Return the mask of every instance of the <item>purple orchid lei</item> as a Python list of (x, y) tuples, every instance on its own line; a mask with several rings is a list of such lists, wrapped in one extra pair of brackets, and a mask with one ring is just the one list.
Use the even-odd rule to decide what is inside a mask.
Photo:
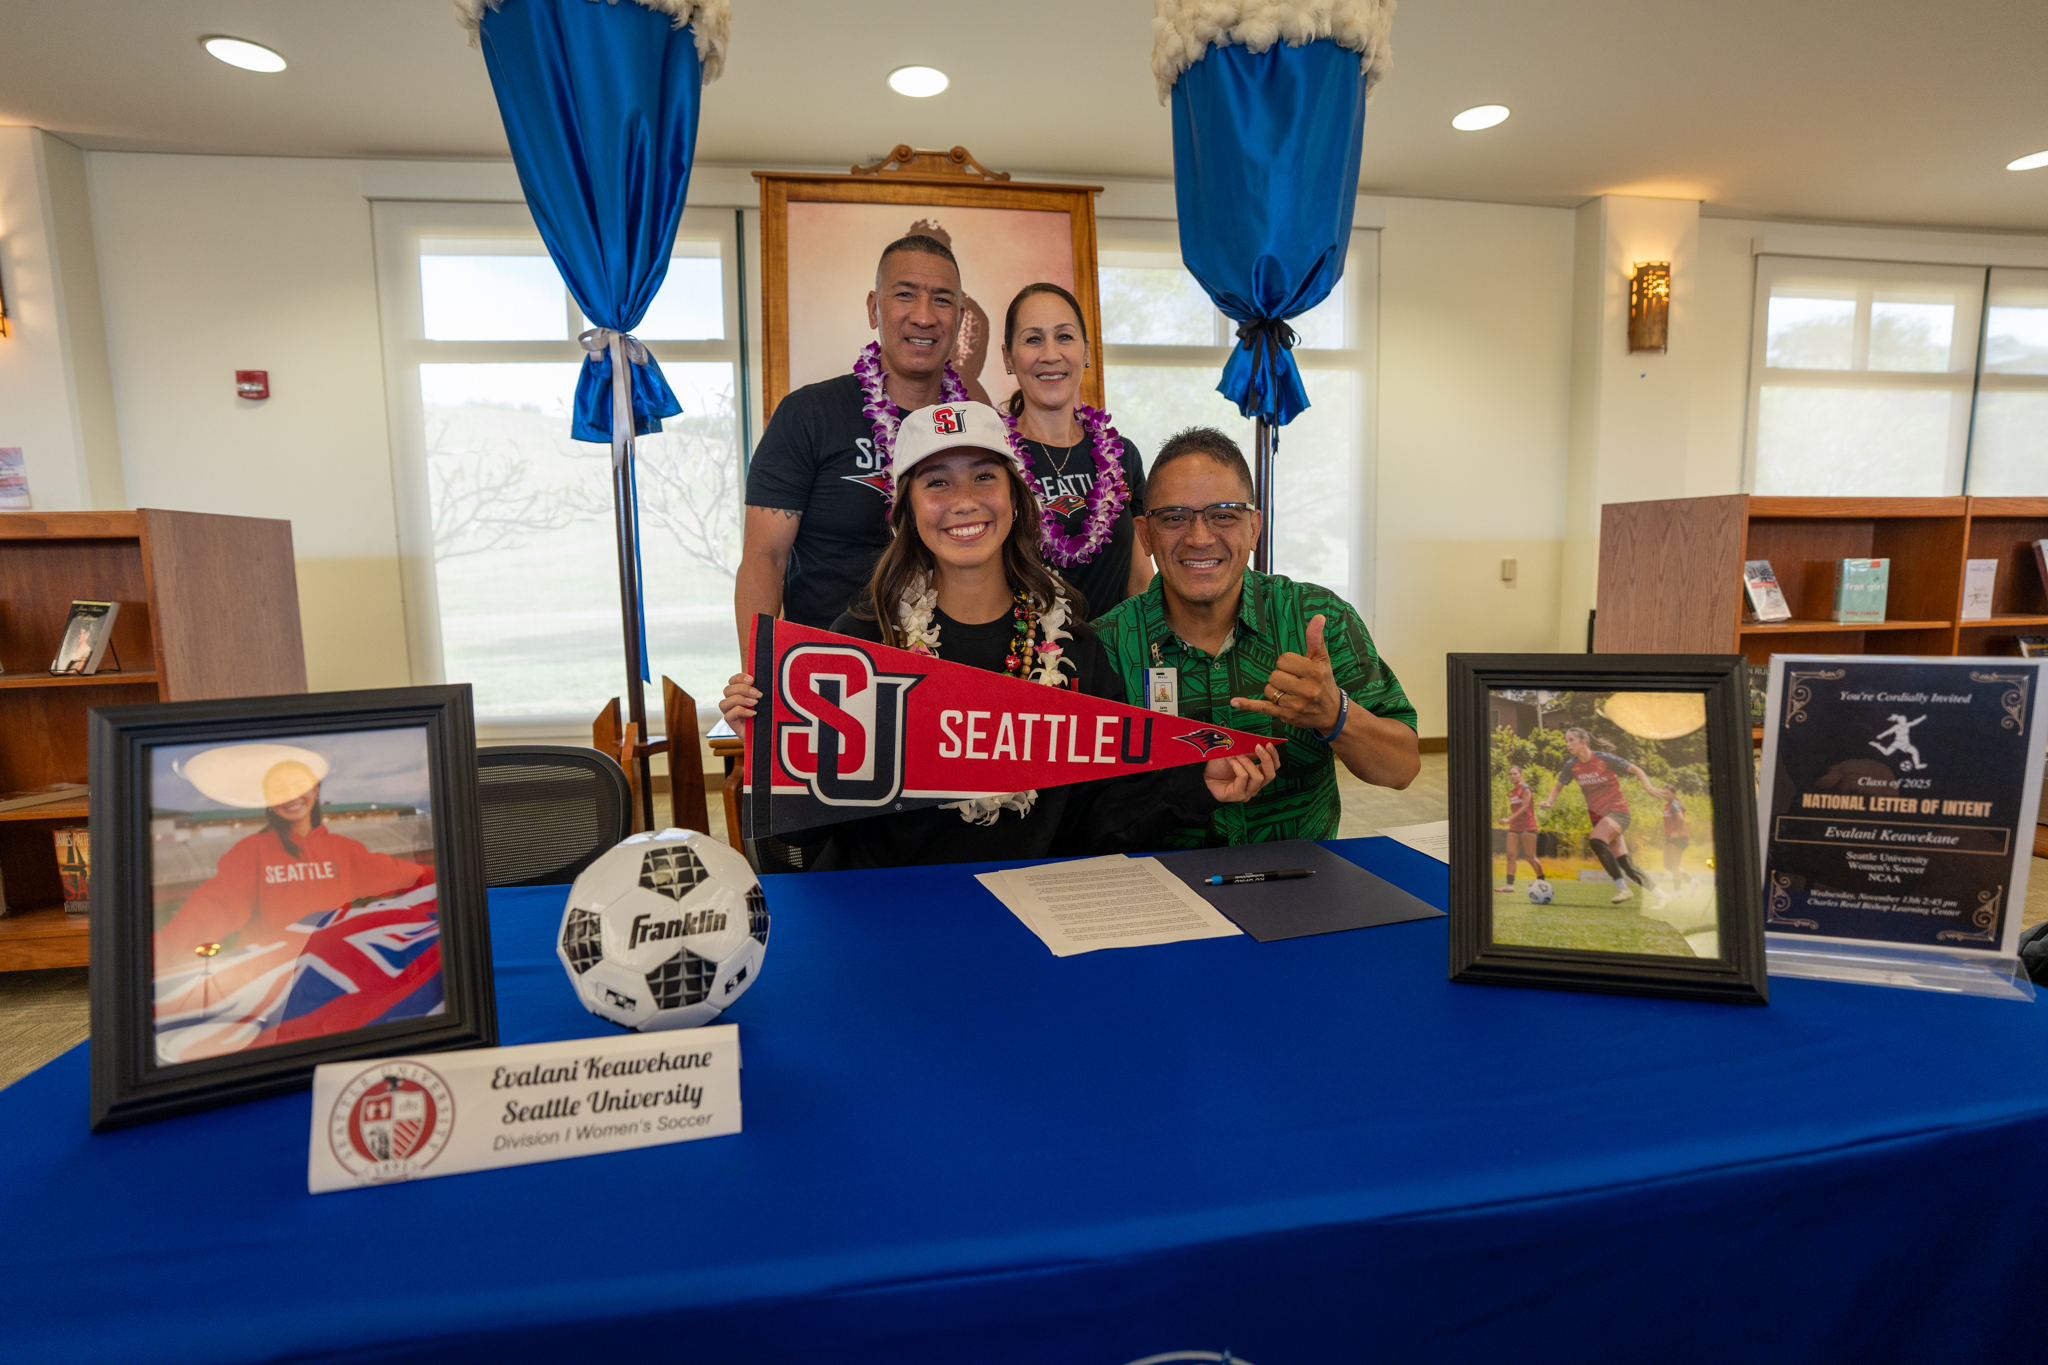
[[(870, 342), (859, 354), (852, 369), (861, 386), (863, 410), (873, 429), (875, 452), (880, 458), (882, 471), (891, 475), (891, 486), (883, 491), (885, 518), (894, 505), (893, 459), (896, 436), (900, 422), (894, 403), (888, 396), (879, 343)], [(968, 394), (949, 360), (945, 365), (942, 380), (942, 399), (949, 403), (968, 401)]]
[[(1070, 536), (1064, 532), (1060, 515), (1047, 508), (1042, 513), (1043, 543), (1046, 559), (1063, 569), (1087, 562), (1111, 539), (1116, 520), (1131, 497), (1121, 465), (1121, 440), (1105, 411), (1077, 403), (1074, 414), (1091, 445), (1097, 473), (1087, 501), (1088, 518), (1080, 535)], [(1026, 470), (1032, 467), (1031, 454), (1025, 445), (1017, 417), (1004, 408), (999, 409), (1007, 427), (1012, 450)]]

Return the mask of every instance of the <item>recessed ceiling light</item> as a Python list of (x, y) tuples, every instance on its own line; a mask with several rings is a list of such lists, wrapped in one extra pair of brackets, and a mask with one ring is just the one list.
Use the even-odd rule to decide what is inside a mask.
[(2029, 170), (2048, 166), (2048, 150), (2016, 159), (2008, 164), (2006, 169), (2016, 171)]
[(935, 96), (948, 88), (949, 79), (942, 71), (926, 66), (905, 66), (892, 71), (888, 78), (888, 84), (895, 91), (906, 96), (917, 98)]
[(1493, 127), (1505, 121), (1510, 115), (1510, 111), (1506, 106), (1494, 104), (1479, 106), (1465, 110), (1454, 117), (1452, 121), (1453, 127), (1462, 131), (1476, 131)]
[(273, 73), (286, 69), (287, 63), (278, 53), (264, 46), (238, 38), (215, 36), (201, 40), (205, 50), (218, 60), (239, 68), (256, 72)]

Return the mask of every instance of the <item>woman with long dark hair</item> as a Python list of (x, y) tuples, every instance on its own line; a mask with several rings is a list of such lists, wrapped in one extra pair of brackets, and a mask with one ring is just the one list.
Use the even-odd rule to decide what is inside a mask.
[[(1123, 685), (1097, 638), (1081, 620), (1072, 593), (1039, 557), (1038, 503), (999, 415), (985, 404), (955, 403), (919, 410), (903, 420), (889, 470), (893, 483), (892, 540), (877, 562), (864, 600), (832, 625), (836, 632), (1122, 703)], [(1231, 758), (1030, 792), (1013, 793), (835, 824), (796, 836), (811, 869), (1036, 858), (1154, 848), (1177, 826), (1204, 823), (1220, 803), (1247, 801), (1278, 772), (1277, 750), (1262, 745), (1254, 758)], [(728, 684), (720, 709), (733, 725), (751, 717), (763, 693), (742, 673)]]
[(1013, 447), (1039, 499), (1043, 556), (1082, 597), (1088, 618), (1098, 618), (1147, 586), (1153, 567), (1142, 551), (1134, 551), (1134, 514), (1142, 509), (1144, 478), (1136, 446), (1115, 431), (1108, 413), (1078, 402), (1083, 373), (1092, 366), (1091, 345), (1078, 301), (1060, 285), (1040, 282), (1022, 288), (1007, 309), (1002, 349), (1006, 368), (1020, 386), (1006, 401), (1006, 419)]

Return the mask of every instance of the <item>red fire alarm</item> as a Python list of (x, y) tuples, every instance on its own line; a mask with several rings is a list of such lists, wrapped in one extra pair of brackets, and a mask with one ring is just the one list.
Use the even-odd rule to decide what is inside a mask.
[(235, 374), (237, 396), (244, 399), (267, 399), (270, 395), (267, 371), (259, 370), (237, 370)]

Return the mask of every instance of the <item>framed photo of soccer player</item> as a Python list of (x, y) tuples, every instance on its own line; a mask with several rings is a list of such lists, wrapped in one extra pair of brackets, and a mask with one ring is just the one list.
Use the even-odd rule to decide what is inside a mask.
[(307, 1086), (317, 1064), (363, 1057), (496, 1044), (496, 1020), (476, 811), (474, 737), (469, 687), (460, 685), (99, 708), (91, 712), (89, 742), (91, 824), (95, 846), (90, 954), (92, 1127), (97, 1131)]
[(1450, 813), (1451, 971), (1452, 980), (1764, 1004), (1767, 992), (1747, 676), (1739, 656), (1613, 655), (1451, 655), (1448, 660)]

